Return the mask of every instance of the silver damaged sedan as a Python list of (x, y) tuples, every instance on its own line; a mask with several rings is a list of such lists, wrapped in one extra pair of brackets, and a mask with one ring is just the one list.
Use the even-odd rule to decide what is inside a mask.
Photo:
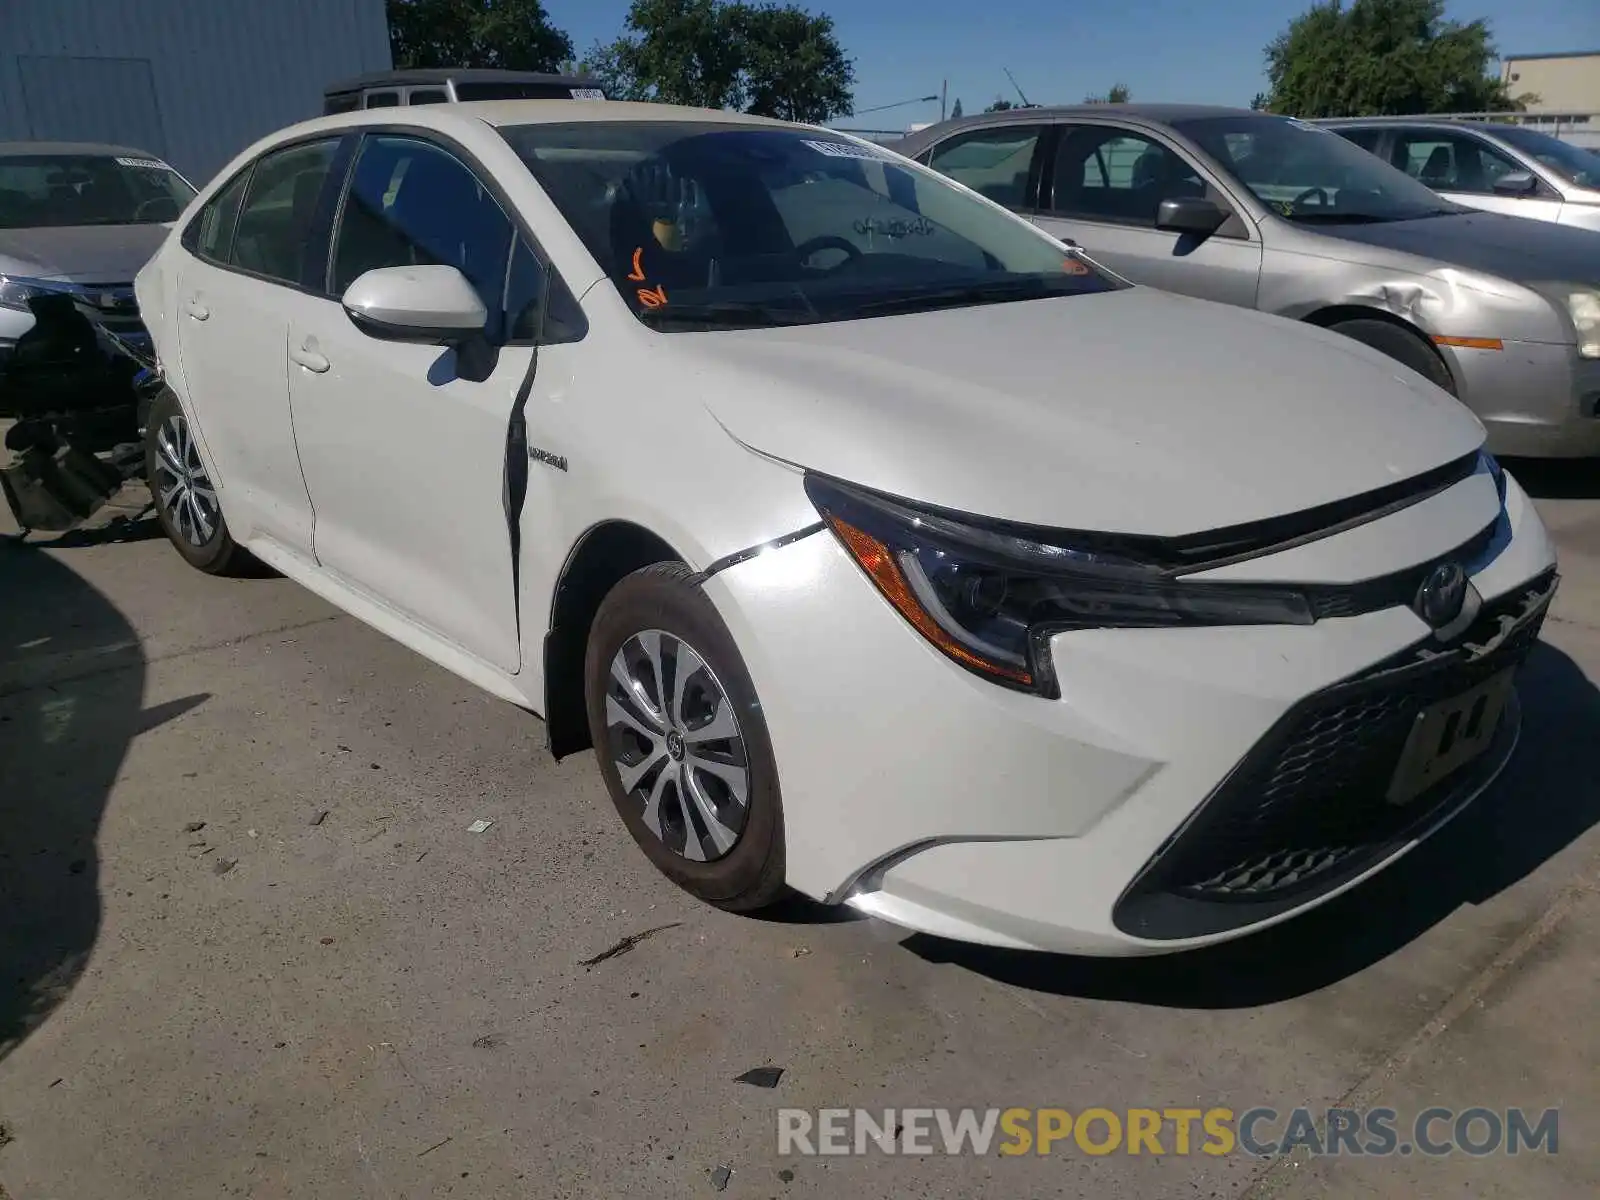
[(1030, 218), (1058, 238), (1079, 244), (1090, 257), (1136, 283), (1260, 310), (1334, 329), (1388, 354), (1456, 395), (1480, 417), (1496, 454), (1559, 457), (1600, 455), (1600, 233), (1463, 208), (1322, 126), (1247, 110), (1194, 106), (1092, 106), (1014, 110), (946, 122), (915, 133), (892, 147)]

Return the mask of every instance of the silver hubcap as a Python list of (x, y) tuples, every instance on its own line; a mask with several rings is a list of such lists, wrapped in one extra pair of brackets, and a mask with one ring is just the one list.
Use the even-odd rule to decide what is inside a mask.
[(156, 439), (156, 498), (176, 530), (191, 546), (202, 547), (211, 540), (219, 524), (220, 510), (216, 494), (192, 438), (185, 418), (178, 414), (169, 417), (158, 432)]
[(605, 710), (610, 752), (624, 792), (639, 804), (644, 825), (669, 848), (691, 861), (713, 861), (729, 853), (742, 833), (748, 813), (748, 763), (742, 732), (731, 701), (709, 666), (691, 646), (668, 632), (648, 629), (626, 640), (611, 662)]

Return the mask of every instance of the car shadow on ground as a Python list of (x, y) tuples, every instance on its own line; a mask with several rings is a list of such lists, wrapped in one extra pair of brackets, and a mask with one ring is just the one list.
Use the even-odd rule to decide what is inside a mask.
[(134, 630), (113, 604), (54, 556), (22, 541), (0, 538), (0, 1060), (19, 1045), (72, 990), (94, 947), (101, 920), (100, 867), (96, 841), (103, 812), (129, 744), (134, 737), (207, 699), (193, 695), (149, 710), (144, 707), (145, 663)]
[(1546, 643), (1537, 645), (1518, 683), (1524, 711), (1523, 735), (1516, 757), (1497, 783), (1431, 839), (1363, 885), (1304, 916), (1258, 934), (1206, 950), (1136, 959), (1098, 959), (970, 946), (916, 933), (901, 944), (926, 960), (957, 965), (1004, 983), (1054, 994), (1173, 1007), (1218, 1009), (1260, 1006), (1310, 993), (1357, 973), (1409, 944), (1464, 904), (1482, 904), (1525, 877), (1600, 822), (1600, 778), (1584, 748), (1600, 744), (1600, 694), (1569, 657)]
[(1533, 499), (1600, 499), (1600, 459), (1505, 459), (1504, 466)]
[(80, 528), (57, 534), (33, 532), (24, 539), (15, 539), (35, 549), (49, 549), (58, 550), (137, 542), (162, 538), (165, 534), (154, 514), (118, 515), (103, 524), (88, 528)]

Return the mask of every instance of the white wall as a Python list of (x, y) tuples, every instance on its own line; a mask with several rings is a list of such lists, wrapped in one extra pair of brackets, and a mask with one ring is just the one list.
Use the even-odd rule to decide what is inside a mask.
[(64, 136), (74, 140), (161, 141), (140, 147), (164, 155), (199, 186), (256, 137), (320, 113), (323, 87), (334, 80), (391, 66), (384, 0), (0, 0), (0, 141)]

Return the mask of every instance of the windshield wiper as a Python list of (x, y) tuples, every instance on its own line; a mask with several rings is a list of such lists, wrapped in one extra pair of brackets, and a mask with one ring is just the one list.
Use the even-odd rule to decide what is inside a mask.
[(1463, 207), (1440, 207), (1427, 209), (1409, 213), (1402, 216), (1390, 218), (1394, 220), (1407, 220), (1446, 216), (1459, 215), (1474, 211)]
[(1307, 223), (1342, 224), (1361, 224), (1384, 223), (1405, 218), (1360, 212), (1335, 213), (1315, 212), (1294, 213), (1289, 219), (1296, 222)]
[(705, 325), (735, 328), (755, 328), (810, 323), (819, 319), (815, 312), (801, 307), (742, 301), (726, 301), (709, 304), (667, 304), (654, 308), (641, 309), (637, 314), (640, 320), (651, 326), (678, 325)]
[(1049, 288), (1041, 279), (1029, 279), (1000, 282), (978, 283), (905, 294), (856, 303), (847, 310), (849, 316), (890, 315), (969, 305), (1038, 299), (1068, 293)]

